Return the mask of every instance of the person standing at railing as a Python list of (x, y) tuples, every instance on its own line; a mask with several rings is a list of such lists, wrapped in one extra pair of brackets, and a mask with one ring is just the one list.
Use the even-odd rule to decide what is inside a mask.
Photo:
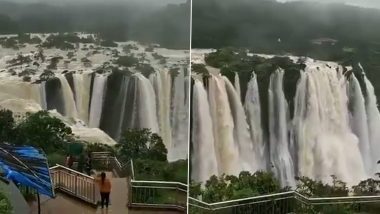
[(97, 179), (97, 183), (98, 181), (100, 191), (101, 199), (101, 208), (103, 209), (105, 205), (107, 209), (108, 208), (110, 195), (111, 189), (111, 183), (109, 179), (105, 177), (107, 176), (106, 175), (103, 171), (100, 176), (100, 180), (98, 177)]
[(74, 159), (72, 155), (70, 154), (68, 154), (66, 158), (66, 165), (68, 168), (72, 168), (74, 161)]

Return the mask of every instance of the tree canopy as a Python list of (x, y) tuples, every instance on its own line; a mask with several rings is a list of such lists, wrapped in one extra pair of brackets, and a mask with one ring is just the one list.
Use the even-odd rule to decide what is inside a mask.
[(156, 161), (167, 161), (166, 154), (167, 156), (167, 150), (164, 145), (161, 137), (157, 134), (152, 132), (148, 129), (127, 129), (123, 134), (121, 139), (116, 147), (118, 156), (123, 160), (127, 162), (131, 159), (144, 159)]
[(167, 150), (161, 137), (157, 134), (152, 132), (148, 129), (128, 129), (123, 133), (122, 137), (116, 147), (116, 154), (119, 159), (125, 163), (127, 163), (132, 159), (133, 161), (136, 179), (145, 180), (155, 180), (176, 181), (184, 183), (187, 183), (187, 160), (181, 160), (169, 163), (167, 160)]
[(19, 145), (28, 145), (35, 146), (42, 149), (47, 153), (55, 152), (57, 151), (66, 149), (66, 144), (73, 141), (73, 135), (70, 127), (66, 126), (60, 119), (50, 116), (47, 111), (41, 111), (34, 113), (28, 113), (16, 123), (13, 117), (13, 113), (9, 110), (0, 110), (0, 127), (2, 131), (0, 133), (0, 140), (3, 141)]

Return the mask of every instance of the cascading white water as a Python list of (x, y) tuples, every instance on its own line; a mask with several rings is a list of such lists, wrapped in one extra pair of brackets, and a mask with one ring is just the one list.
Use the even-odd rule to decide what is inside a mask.
[(215, 143), (213, 133), (212, 121), (210, 113), (210, 107), (208, 102), (207, 93), (202, 84), (199, 80), (195, 80), (193, 87), (193, 100), (192, 107), (193, 111), (192, 120), (192, 132), (193, 150), (191, 158), (192, 158), (192, 169), (193, 167), (192, 179), (196, 181), (204, 182), (208, 180), (212, 175), (219, 175), (218, 170), (218, 165), (216, 156), (216, 152), (217, 152)]
[(125, 105), (127, 105), (127, 98), (129, 82), (129, 77), (125, 76), (123, 76), (122, 86), (120, 89), (121, 101), (120, 106), (121, 104), (120, 118), (119, 123), (117, 129), (116, 135), (117, 137), (121, 136), (123, 125), (124, 118), (125, 114)]
[(295, 100), (295, 112), (293, 121), (294, 129), (294, 135), (298, 151), (298, 174), (327, 182), (331, 181), (331, 175), (335, 175), (340, 179), (351, 185), (357, 184), (362, 179), (366, 178), (366, 175), (358, 144), (358, 139), (352, 132), (349, 126), (348, 100), (346, 86), (347, 82), (342, 72), (326, 67), (321, 69), (307, 68), (305, 73), (301, 73), (301, 77), (298, 84)]
[(379, 159), (380, 161), (380, 115), (379, 110), (377, 104), (377, 99), (375, 93), (374, 87), (373, 86), (366, 76), (364, 76), (364, 79), (366, 87), (366, 107), (368, 122), (369, 137), (371, 152), (372, 159), (372, 163), (374, 167), (375, 168), (371, 175), (371, 176), (375, 175), (373, 173), (378, 172), (377, 169), (376, 164)]
[(155, 95), (157, 107), (157, 115), (159, 122), (160, 134), (165, 143), (167, 148), (171, 148), (171, 141), (172, 135), (171, 137), (170, 114), (171, 92), (171, 77), (167, 70), (158, 71), (150, 76), (150, 80), (154, 86), (156, 97)]
[(58, 77), (61, 83), (63, 98), (65, 105), (65, 116), (71, 117), (76, 119), (78, 114), (77, 111), (73, 94), (68, 82), (64, 75), (58, 75)]
[[(136, 123), (136, 117), (137, 119), (139, 118), (137, 114), (138, 104), (138, 100), (139, 100), (138, 98), (139, 94), (138, 87), (139, 89), (138, 82), (139, 81), (135, 81), (133, 92), (134, 90), (134, 93), (133, 98), (134, 96), (132, 111), (131, 122), (130, 127), (136, 127), (135, 121)], [(134, 78), (138, 79), (137, 75), (136, 77), (135, 75)], [(156, 107), (157, 109), (157, 106)]]
[(249, 128), (242, 103), (239, 95), (227, 77), (223, 77), (229, 102), (233, 120), (234, 124), (234, 143), (238, 146), (239, 150), (240, 164), (243, 170), (253, 172), (260, 168), (258, 164), (257, 155), (256, 157), (252, 142), (250, 137)]
[(150, 129), (153, 133), (159, 133), (159, 129), (156, 111), (156, 105), (154, 88), (153, 87), (149, 80), (140, 73), (135, 73), (134, 75), (136, 76), (138, 80), (137, 84), (138, 90), (138, 100), (139, 100), (137, 108), (139, 113), (138, 117), (139, 125), (140, 128), (146, 128)]
[(254, 153), (252, 155), (256, 156), (258, 169), (263, 170), (267, 169), (267, 156), (268, 158), (267, 150), (268, 152), (266, 143), (263, 138), (263, 133), (261, 119), (261, 112), (260, 99), (256, 75), (253, 73), (251, 80), (248, 83), (246, 95), (244, 105), (247, 117), (247, 119), (251, 136), (251, 140), (253, 144)]
[[(332, 175), (352, 186), (371, 175), (379, 170), (376, 163), (380, 158), (380, 115), (374, 88), (369, 80), (364, 76), (365, 88), (362, 90), (357, 78), (353, 75), (347, 80), (348, 73), (344, 73), (342, 67), (328, 63), (321, 63), (317, 61), (307, 61), (306, 71), (301, 71), (294, 99), (294, 106), (293, 119), (288, 111), (288, 105), (284, 95), (283, 83), (284, 79), (284, 70), (279, 70), (271, 75), (268, 93), (268, 114), (269, 130), (266, 130), (261, 121), (262, 116), (260, 99), (257, 80), (255, 74), (248, 83), (244, 104), (245, 114), (249, 127), (249, 134), (254, 150), (249, 153), (258, 160), (250, 165), (253, 169), (268, 169), (270, 165), (283, 186), (295, 186), (294, 176), (304, 176), (330, 183)], [(213, 132), (212, 136), (202, 137), (207, 135), (198, 131), (211, 129), (207, 121), (207, 116), (200, 116), (199, 91), (202, 85), (199, 80), (195, 80), (193, 98), (193, 126), (192, 139), (194, 150), (192, 154), (198, 153), (203, 157), (193, 156), (193, 179), (204, 182), (212, 174), (237, 174), (244, 169), (246, 162), (240, 160), (244, 155), (238, 145), (246, 139), (245, 124), (238, 121), (239, 99), (236, 99), (240, 85), (237, 74), (235, 74), (234, 89), (230, 81), (223, 77), (212, 75), (208, 80), (208, 96)], [(198, 152), (200, 142), (210, 144), (213, 139), (218, 169), (209, 174), (203, 172), (204, 168), (199, 162), (213, 161), (207, 159), (211, 154)], [(202, 114), (207, 114), (207, 106), (202, 106)], [(365, 89), (366, 95), (365, 100), (362, 93)], [(239, 118), (245, 118), (242, 113)]]
[(366, 172), (369, 176), (374, 173), (373, 165), (374, 165), (370, 146), (368, 124), (367, 119), (367, 115), (365, 105), (365, 101), (359, 82), (356, 77), (352, 73), (350, 80), (349, 88), (350, 104), (351, 113), (350, 124), (353, 131), (359, 139), (359, 146), (363, 160), (363, 162), (366, 168)]
[(36, 84), (31, 84), (26, 82), (22, 82), (11, 80), (4, 78), (0, 78), (0, 101), (8, 99), (22, 99), (27, 101), (28, 100), (34, 100), (32, 101), (41, 105), (42, 101), (42, 97), (41, 92), (40, 85)]
[(234, 79), (234, 86), (236, 90), (237, 95), (238, 93), (239, 99), (241, 96), (241, 94), (240, 81), (238, 73), (236, 71)]
[(107, 76), (96, 74), (96, 75), (94, 79), (93, 89), (91, 99), (90, 111), (89, 122), (89, 127), (94, 128), (98, 128), (99, 126), (102, 113), (103, 104), (104, 100), (104, 95), (106, 88)]
[(46, 90), (46, 82), (44, 81), (40, 84), (41, 104), (41, 108), (45, 110), (47, 109), (47, 105)]
[(215, 143), (218, 165), (218, 172), (223, 173), (235, 175), (239, 174), (242, 168), (239, 163), (239, 150), (238, 146), (234, 142), (234, 122), (232, 117), (227, 94), (224, 80), (221, 77), (212, 75), (209, 81), (209, 100), (211, 116), (213, 123), (213, 132)]
[[(80, 121), (82, 128), (90, 133), (98, 129), (88, 129), (83, 127), (101, 128), (117, 141), (120, 131), (127, 129), (150, 128), (162, 137), (170, 155), (169, 160), (183, 159), (187, 157), (187, 143), (189, 134), (188, 121), (188, 112), (189, 101), (184, 94), (190, 91), (183, 86), (188, 83), (183, 76), (185, 64), (189, 65), (188, 51), (170, 50), (162, 48), (158, 48), (145, 56), (144, 50), (146, 46), (133, 42), (121, 42), (118, 47), (98, 49), (97, 53), (91, 50), (79, 50), (72, 56), (66, 51), (51, 49), (44, 53), (46, 59), (57, 57), (62, 59), (55, 69), (49, 74), (43, 71), (48, 63), (32, 52), (38, 52), (38, 47), (28, 45), (16, 52), (7, 50), (0, 56), (1, 71), (0, 86), (0, 104), (18, 112), (34, 110), (40, 110), (37, 105), (45, 109), (59, 112), (66, 121)], [(155, 94), (151, 89), (151, 85), (140, 77), (130, 75), (128, 71), (118, 72), (110, 69), (113, 62), (112, 55), (122, 54), (122, 47), (133, 44), (137, 48), (131, 51), (137, 56), (141, 62), (150, 64), (157, 71), (156, 75), (161, 80), (160, 84), (161, 90)], [(38, 60), (31, 62), (24, 61), (22, 65), (11, 65), (9, 60), (17, 59), (18, 55)], [(34, 70), (29, 76), (30, 82), (18, 74), (28, 67)], [(165, 58), (168, 62), (163, 64), (154, 59), (156, 53)], [(172, 79), (175, 75), (172, 69), (183, 68), (178, 75), (178, 79), (174, 80), (172, 86)], [(79, 61), (85, 57), (93, 61), (92, 65), (84, 65)], [(48, 76), (57, 76), (45, 82), (40, 82), (45, 78), (39, 78), (43, 75)], [(127, 75), (132, 81), (125, 85), (126, 79), (122, 80)], [(131, 73), (140, 72), (139, 69), (130, 69)], [(180, 133), (172, 133), (173, 125)], [(157, 103), (158, 107), (152, 107), (149, 103)], [(175, 114), (171, 115), (171, 108), (175, 108)], [(175, 92), (174, 88), (178, 88), (183, 91)], [(150, 114), (153, 108), (157, 115)], [(157, 99), (157, 102), (150, 101)]]
[(89, 119), (89, 104), (90, 100), (91, 80), (91, 76), (88, 74), (79, 74), (75, 73), (74, 75), (73, 73), (73, 81), (75, 93), (75, 101), (78, 112), (79, 119), (80, 119), (86, 123), (88, 123)]
[(288, 109), (287, 102), (284, 95), (283, 88), (283, 82), (284, 70), (278, 70), (271, 75), (268, 93), (269, 107), (269, 138), (270, 156), (271, 164), (273, 164), (273, 170), (283, 186), (295, 186), (295, 178), (293, 161), (289, 152), (288, 125), (287, 117)]
[(171, 102), (172, 107), (171, 108), (171, 123), (172, 131), (171, 129), (172, 137), (172, 143), (171, 148), (169, 153), (168, 151), (168, 160), (176, 160), (182, 158), (187, 157), (188, 151), (188, 140), (189, 134), (188, 136), (189, 124), (188, 120), (189, 118), (189, 111), (188, 100), (186, 94), (187, 90), (188, 91), (185, 79), (185, 75), (184, 72), (180, 72), (174, 80), (173, 94)]
[[(303, 125), (303, 121), (306, 116), (304, 113), (307, 105), (304, 100), (306, 99), (307, 88), (306, 85), (307, 81), (305, 72), (301, 71), (297, 86), (298, 90), (296, 92), (294, 99), (294, 114), (292, 122), (291, 120), (290, 139), (290, 146), (289, 144), (291, 154), (295, 165), (295, 174), (300, 175), (299, 168), (299, 160), (298, 154), (299, 156), (299, 150), (303, 145), (303, 139), (304, 135), (302, 134), (304, 129)], [(302, 160), (311, 163), (313, 157), (306, 155), (307, 151), (305, 150), (308, 148), (303, 148), (303, 151), (305, 151), (305, 155), (302, 156)]]

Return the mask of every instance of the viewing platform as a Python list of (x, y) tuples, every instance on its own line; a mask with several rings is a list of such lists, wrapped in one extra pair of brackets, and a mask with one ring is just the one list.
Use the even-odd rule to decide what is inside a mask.
[[(101, 171), (93, 170), (92, 177), (64, 166), (58, 165), (50, 168), (51, 177), (56, 193), (56, 198), (50, 198), (41, 195), (41, 213), (46, 214), (65, 214), (69, 213), (82, 214), (119, 214), (124, 213), (147, 214), (151, 213), (158, 214), (177, 214), (186, 213), (187, 190), (187, 186), (183, 184), (174, 182), (146, 181), (137, 181), (133, 180), (133, 162), (129, 163), (128, 166), (121, 164), (117, 159), (106, 152), (93, 153), (93, 162), (100, 162), (107, 166), (108, 170), (104, 170), (112, 185), (109, 207), (103, 209), (97, 204), (100, 200), (100, 193), (95, 178)], [(31, 206), (32, 214), (38, 214), (38, 204), (34, 202)]]

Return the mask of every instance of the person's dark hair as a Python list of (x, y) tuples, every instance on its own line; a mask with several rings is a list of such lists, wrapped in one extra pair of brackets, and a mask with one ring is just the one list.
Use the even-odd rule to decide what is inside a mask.
[(103, 171), (101, 174), (101, 181), (103, 185), (106, 177), (106, 175)]

